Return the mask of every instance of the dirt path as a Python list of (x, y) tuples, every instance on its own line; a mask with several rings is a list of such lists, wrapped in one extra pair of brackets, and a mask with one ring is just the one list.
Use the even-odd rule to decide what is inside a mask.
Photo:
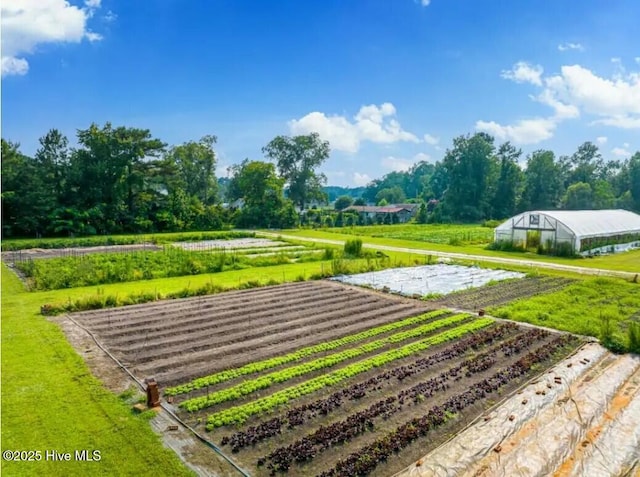
[[(546, 269), (557, 270), (589, 275), (600, 275), (618, 277), (628, 279), (632, 279), (640, 274), (640, 270), (637, 272), (629, 272), (576, 266), (559, 264), (541, 261), (535, 261), (459, 253), (445, 252), (411, 248), (369, 244), (363, 243), (364, 248), (388, 251), (410, 253), (420, 255), (433, 255), (433, 256), (453, 259), (479, 261)], [(344, 245), (344, 241), (340, 240), (335, 240), (303, 237), (265, 232), (259, 232), (260, 235), (271, 237), (279, 237), (286, 239), (338, 245)]]

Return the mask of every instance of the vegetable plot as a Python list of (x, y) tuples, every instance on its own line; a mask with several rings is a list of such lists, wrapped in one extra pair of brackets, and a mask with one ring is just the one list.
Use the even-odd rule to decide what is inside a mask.
[(92, 331), (109, 350), (141, 378), (155, 376), (166, 401), (190, 424), (228, 452), (253, 475), (314, 475), (318, 476), (389, 475), (401, 470), (459, 430), (493, 404), (580, 344), (578, 338), (446, 309), (429, 310), (430, 303), (351, 287), (330, 281), (298, 283), (189, 299), (76, 314), (74, 318)]

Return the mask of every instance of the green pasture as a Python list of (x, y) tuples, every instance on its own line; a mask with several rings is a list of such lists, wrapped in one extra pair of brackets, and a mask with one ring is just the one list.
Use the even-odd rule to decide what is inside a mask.
[[(16, 276), (2, 265), (2, 378), (2, 428), (2, 450), (40, 450), (44, 456), (39, 462), (18, 462), (2, 461), (2, 474), (8, 476), (61, 476), (122, 475), (126, 468), (127, 475), (147, 475), (152, 468), (161, 469), (162, 475), (194, 475), (180, 461), (174, 453), (163, 446), (144, 418), (133, 414), (130, 408), (109, 391), (92, 375), (82, 359), (71, 346), (58, 326), (39, 315), (39, 309), (44, 297), (36, 293), (27, 293)], [(44, 460), (45, 451), (71, 452), (83, 450), (100, 450), (101, 458), (99, 462), (54, 462)]]

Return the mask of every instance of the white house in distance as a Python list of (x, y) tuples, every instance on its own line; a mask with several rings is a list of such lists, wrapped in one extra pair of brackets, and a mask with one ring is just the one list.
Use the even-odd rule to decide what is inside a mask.
[(416, 214), (419, 207), (418, 204), (392, 204), (384, 206), (358, 206), (352, 205), (342, 210), (345, 212), (356, 212), (361, 216), (363, 216), (375, 222), (379, 218), (383, 219), (386, 217), (393, 218), (393, 223), (406, 223)]
[(630, 248), (640, 248), (640, 215), (626, 210), (566, 210), (544, 211), (528, 211), (517, 215), (500, 224), (494, 231), (494, 238), (496, 242), (504, 241), (526, 248), (534, 244), (540, 244), (543, 248), (556, 250), (560, 247), (571, 249), (573, 253), (606, 252), (624, 250)]

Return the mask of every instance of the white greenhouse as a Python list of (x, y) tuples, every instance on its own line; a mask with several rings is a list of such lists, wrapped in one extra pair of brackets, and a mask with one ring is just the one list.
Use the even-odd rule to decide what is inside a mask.
[(624, 210), (557, 210), (555, 211), (528, 211), (510, 218), (495, 229), (494, 236), (495, 244), (508, 244), (513, 247), (526, 248), (535, 248), (553, 253), (570, 254), (589, 252), (605, 252), (621, 250), (634, 247), (640, 247), (640, 215)]

